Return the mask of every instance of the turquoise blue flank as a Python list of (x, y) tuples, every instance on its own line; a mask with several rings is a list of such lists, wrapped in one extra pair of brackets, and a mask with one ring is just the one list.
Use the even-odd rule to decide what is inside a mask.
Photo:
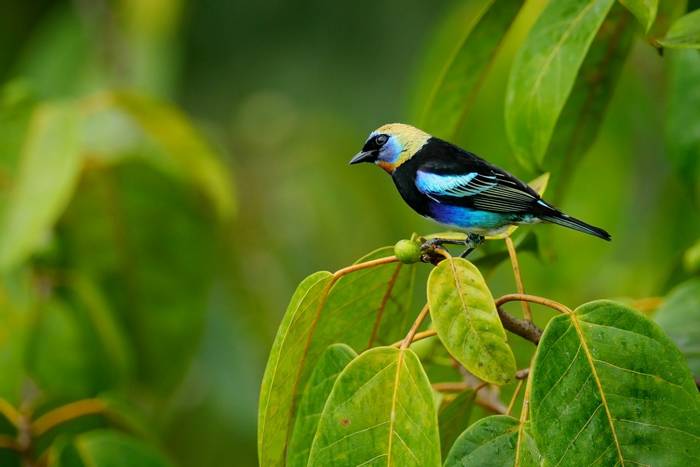
[(482, 231), (495, 230), (514, 223), (522, 222), (524, 219), (517, 215), (505, 213), (499, 213), (479, 210), (475, 210), (470, 208), (438, 203), (434, 202), (429, 205), (430, 213), (430, 217), (441, 224), (452, 226), (469, 231)]

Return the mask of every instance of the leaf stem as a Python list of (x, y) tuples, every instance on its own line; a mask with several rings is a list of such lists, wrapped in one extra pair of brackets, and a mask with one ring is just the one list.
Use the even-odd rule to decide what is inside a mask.
[(472, 388), (470, 385), (464, 382), (441, 382), (432, 384), (432, 387), (435, 391), (445, 393), (461, 392)]
[[(525, 294), (524, 286), (522, 280), (519, 263), (514, 244), (510, 236), (508, 236), (504, 239), (510, 259), (512, 267), (517, 290), (519, 294)], [(521, 301), (521, 304), (524, 318), (529, 321), (532, 321), (532, 313), (528, 301)]]
[(401, 350), (408, 348), (413, 341), (414, 337), (416, 334), (417, 330), (423, 322), (427, 316), (429, 312), (429, 307), (427, 302), (422, 309), (419, 314), (408, 333), (402, 342), (400, 346)]
[(343, 276), (353, 272), (381, 265), (397, 262), (398, 258), (395, 256), (390, 256), (351, 265), (340, 269), (336, 271), (333, 275), (334, 279), (336, 280)]
[(107, 407), (103, 400), (95, 399), (84, 399), (78, 401), (66, 404), (48, 412), (37, 419), (31, 425), (31, 432), (35, 437), (39, 437), (55, 427), (63, 423), (82, 416), (104, 413)]
[(514, 406), (516, 400), (518, 396), (523, 384), (523, 380), (521, 378), (518, 382), (514, 392), (509, 403), (508, 407), (506, 411), (506, 415), (510, 415)]
[(533, 295), (517, 293), (518, 294), (508, 294), (501, 297), (496, 300), (496, 306), (498, 307), (505, 303), (513, 301), (525, 301), (540, 304), (556, 310), (564, 314), (570, 314), (574, 312), (571, 309), (560, 303), (546, 298)]

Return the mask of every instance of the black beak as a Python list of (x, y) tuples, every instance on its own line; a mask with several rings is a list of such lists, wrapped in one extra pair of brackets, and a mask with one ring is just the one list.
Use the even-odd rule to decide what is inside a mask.
[(365, 162), (374, 162), (376, 156), (375, 151), (361, 151), (352, 158), (349, 163), (351, 165), (360, 163)]

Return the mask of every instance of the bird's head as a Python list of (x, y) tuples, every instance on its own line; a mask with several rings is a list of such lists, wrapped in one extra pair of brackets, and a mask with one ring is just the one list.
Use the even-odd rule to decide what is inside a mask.
[(361, 151), (351, 159), (350, 164), (355, 164), (363, 162), (372, 162), (391, 174), (403, 163), (410, 158), (427, 142), (431, 135), (417, 128), (406, 124), (393, 123), (381, 126), (370, 134)]

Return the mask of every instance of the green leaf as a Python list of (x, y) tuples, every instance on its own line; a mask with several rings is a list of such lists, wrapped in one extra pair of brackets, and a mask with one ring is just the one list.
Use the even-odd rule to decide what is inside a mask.
[(574, 84), (577, 74), (592, 41), (615, 0), (572, 0), (549, 2), (533, 27), (516, 57), (510, 74), (506, 98), (506, 127), (508, 136), (516, 157), (524, 166), (532, 169), (540, 167), (556, 123)]
[(295, 424), (288, 451), (287, 466), (306, 466), (314, 436), (315, 436), (323, 408), (337, 378), (343, 369), (357, 356), (356, 352), (345, 344), (335, 344), (328, 347), (319, 359), (307, 383), (300, 402)]
[(475, 9), (470, 9), (470, 14), (465, 20), (464, 34), (435, 84), (424, 110), (420, 126), (429, 132), (454, 137), (472, 107), (477, 93), (489, 71), (490, 66), (499, 50), (505, 36), (524, 2), (520, 0), (485, 0)]
[(649, 31), (650, 27), (654, 22), (657, 12), (659, 0), (620, 0), (620, 3), (626, 7), (637, 19), (642, 26), (645, 32)]
[(581, 66), (568, 99), (558, 119), (543, 161), (543, 167), (558, 175), (551, 180), (550, 198), (556, 202), (561, 200), (578, 163), (594, 143), (609, 103), (632, 45), (635, 32), (634, 21), (630, 14), (620, 5), (614, 5), (596, 35)]
[(288, 433), (292, 419), (293, 402), (297, 394), (297, 388), (291, 384), (297, 377), (298, 365), (302, 365), (305, 357), (305, 348), (315, 315), (332, 277), (331, 273), (322, 271), (310, 275), (300, 283), (291, 299), (272, 347), (261, 385), (258, 420), (258, 454), (261, 466), (272, 465), (279, 465), (283, 462)]
[(457, 438), (468, 426), (475, 399), (475, 392), (472, 388), (461, 392), (453, 399), (442, 406), (438, 413), (438, 418), (441, 446), (441, 452), (444, 458)]
[(654, 315), (654, 319), (659, 325), (672, 339), (684, 355), (691, 371), (696, 377), (700, 376), (700, 279), (696, 278), (688, 281), (678, 286), (670, 292), (662, 305)]
[(96, 430), (77, 436), (72, 443), (67, 443), (55, 449), (49, 457), (49, 466), (55, 467), (169, 467), (173, 465), (166, 457), (153, 447), (129, 436), (118, 432), (107, 430)]
[(581, 306), (573, 314), (557, 316), (549, 322), (538, 347), (531, 373), (532, 387), (530, 413), (533, 435), (543, 456), (550, 464), (581, 465), (645, 464), (652, 465), (693, 465), (700, 456), (700, 398), (683, 356), (658, 326), (637, 312), (611, 301), (596, 301)]
[(700, 8), (683, 16), (674, 22), (664, 38), (657, 41), (664, 47), (671, 48), (700, 48)]
[(401, 350), (393, 347), (379, 347), (365, 352), (348, 365), (338, 378), (323, 411), (309, 459), (309, 465), (352, 465), (371, 464), (393, 466), (436, 466), (440, 464), (440, 449), (437, 418), (430, 384), (417, 357), (410, 349)]
[(666, 122), (666, 138), (667, 153), (676, 172), (691, 189), (695, 190), (696, 196), (700, 197), (699, 185), (700, 175), (700, 88), (697, 84), (700, 80), (700, 52), (693, 50), (670, 50), (665, 54), (670, 63), (670, 68), (668, 84), (668, 116)]
[[(78, 192), (61, 220), (60, 237), (63, 248), (72, 253), (64, 259), (66, 266), (90, 277), (114, 312), (115, 329), (124, 329), (133, 354), (135, 367), (134, 375), (141, 388), (158, 397), (165, 397), (181, 381), (198, 346), (207, 308), (211, 301), (211, 290), (216, 269), (217, 238), (213, 216), (204, 209), (200, 198), (193, 195), (192, 190), (143, 161), (131, 160), (105, 170), (89, 170), (82, 177)], [(120, 358), (113, 335), (108, 337), (110, 357)], [(153, 219), (158, 219), (158, 229), (151, 228)], [(87, 313), (98, 312), (86, 306)]]
[(466, 467), (470, 466), (481, 467), (491, 466), (496, 467), (517, 465), (522, 466), (537, 466), (541, 464), (541, 458), (537, 447), (526, 426), (521, 430), (520, 422), (513, 417), (502, 415), (496, 415), (480, 419), (461, 434), (450, 451), (444, 463), (445, 467), (461, 466)]
[(138, 94), (122, 92), (101, 93), (86, 99), (84, 105), (97, 114), (114, 110), (124, 113), (160, 151), (145, 151), (146, 160), (172, 176), (192, 184), (203, 192), (214, 205), (219, 216), (224, 219), (229, 218), (235, 210), (235, 199), (233, 186), (226, 167), (221, 164), (219, 157), (182, 112), (175, 107)]
[(505, 384), (514, 376), (515, 370), (514, 356), (506, 341), (506, 335), (498, 315), (492, 295), (478, 269), (470, 262), (461, 258), (450, 258), (440, 262), (429, 275), (427, 293), (431, 316), (439, 337), (452, 356), (465, 366), (472, 373), (485, 381), (497, 384)]
[(19, 172), (8, 201), (0, 231), (0, 270), (8, 270), (25, 260), (41, 243), (65, 208), (74, 190), (81, 167), (79, 123), (79, 115), (74, 106), (66, 103), (51, 103), (38, 106), (34, 112), (26, 138), (21, 158)]
[[(327, 347), (334, 343), (343, 342), (355, 349), (363, 349), (382, 343), (393, 343), (406, 334), (417, 312), (410, 310), (416, 265), (390, 263), (350, 273), (338, 279), (330, 289), (323, 290), (331, 282), (332, 274), (325, 272), (310, 276), (298, 288), (286, 312), (272, 348), (263, 380), (259, 409), (258, 440), (260, 465), (278, 465), (283, 461), (295, 414), (294, 400), (298, 398), (316, 363)], [(394, 247), (385, 247), (365, 256), (359, 262), (391, 256)], [(307, 293), (314, 280), (324, 281)]]

